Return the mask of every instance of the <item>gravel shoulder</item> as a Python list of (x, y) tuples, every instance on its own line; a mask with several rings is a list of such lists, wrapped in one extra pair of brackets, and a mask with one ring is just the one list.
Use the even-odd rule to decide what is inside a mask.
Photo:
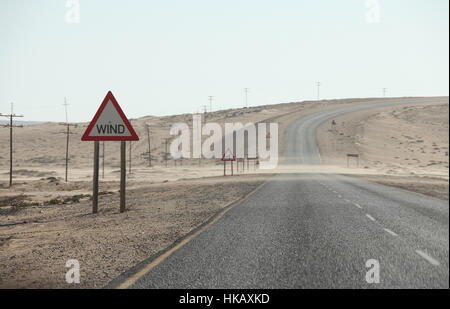
[[(241, 198), (253, 190), (264, 181), (264, 177), (241, 176), (225, 179), (221, 177), (182, 181), (132, 188), (127, 191), (127, 212), (119, 214), (119, 197), (117, 192), (101, 195), (99, 215), (92, 215), (89, 197), (83, 197), (79, 202), (69, 201), (64, 204), (31, 206), (0, 206), (0, 258), (2, 265), (0, 276), (0, 288), (100, 288), (125, 271), (152, 255), (164, 249), (231, 203)], [(64, 266), (68, 259), (76, 259), (80, 262), (81, 283), (76, 285), (68, 285), (65, 280), (65, 275), (68, 269)]]

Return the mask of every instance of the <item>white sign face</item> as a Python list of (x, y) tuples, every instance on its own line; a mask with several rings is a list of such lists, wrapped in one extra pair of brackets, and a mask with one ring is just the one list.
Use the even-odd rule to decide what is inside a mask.
[(89, 135), (87, 136), (131, 136), (131, 134), (123, 120), (114, 106), (110, 99), (95, 123)]
[(98, 141), (102, 140), (109, 141), (116, 140), (120, 141), (133, 140), (139, 140), (139, 138), (121, 109), (111, 92), (108, 93), (93, 119), (87, 129), (82, 138), (82, 140), (87, 141), (91, 140)]
[(223, 161), (235, 161), (235, 157), (232, 153), (230, 149), (227, 149), (223, 155), (222, 160)]

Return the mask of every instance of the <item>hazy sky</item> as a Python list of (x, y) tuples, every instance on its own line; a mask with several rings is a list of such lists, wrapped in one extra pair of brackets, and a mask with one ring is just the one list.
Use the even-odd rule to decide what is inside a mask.
[(80, 23), (67, 23), (66, 15), (70, 8), (66, 8), (67, 0), (0, 0), (0, 113), (9, 113), (11, 101), (15, 103), (15, 112), (25, 114), (25, 120), (64, 121), (63, 99), (68, 97), (70, 121), (87, 121), (91, 119), (108, 90), (112, 91), (128, 116), (161, 115), (198, 111), (207, 103), (209, 94), (214, 96), (213, 109), (244, 106), (243, 87), (249, 87), (249, 105), (256, 105), (316, 99), (315, 81), (322, 81), (322, 98), (366, 97), (381, 96), (383, 87), (387, 87), (389, 96), (416, 96), (449, 95), (449, 45), (448, 0), (380, 0), (380, 23), (367, 23), (366, 0), (145, 0), (79, 0)]

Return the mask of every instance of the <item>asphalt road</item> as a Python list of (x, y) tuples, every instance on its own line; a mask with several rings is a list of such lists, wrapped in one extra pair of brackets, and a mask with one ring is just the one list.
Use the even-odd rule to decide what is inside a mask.
[[(220, 219), (178, 250), (173, 253), (132, 284), (131, 288), (363, 288), (449, 288), (449, 207), (448, 202), (400, 189), (379, 185), (335, 174), (280, 174), (269, 181), (248, 199), (228, 212)], [(320, 124), (338, 115), (366, 108), (375, 107), (373, 103), (316, 113), (300, 119), (289, 128), (286, 164), (319, 164), (320, 158), (317, 150), (315, 131)], [(366, 261), (375, 259), (379, 264), (380, 283), (375, 284), (366, 282), (366, 272), (374, 266), (366, 267)], [(400, 102), (385, 102), (375, 106), (391, 105)]]

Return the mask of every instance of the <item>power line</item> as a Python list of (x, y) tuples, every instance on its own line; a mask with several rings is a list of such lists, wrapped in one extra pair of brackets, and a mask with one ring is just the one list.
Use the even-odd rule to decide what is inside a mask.
[(64, 98), (64, 102), (63, 106), (65, 107), (65, 111), (66, 121), (65, 123), (60, 123), (60, 125), (62, 125), (66, 126), (66, 132), (59, 132), (61, 133), (65, 133), (66, 135), (66, 149), (65, 168), (65, 180), (67, 183), (68, 179), (68, 174), (69, 154), (69, 136), (72, 134), (76, 134), (69, 131), (71, 126), (76, 127), (78, 126), (75, 124), (70, 124), (68, 121), (68, 110), (67, 108), (69, 105), (66, 98)]
[(18, 115), (14, 114), (13, 109), (14, 109), (13, 104), (12, 102), (11, 105), (11, 113), (9, 114), (0, 114), (1, 117), (7, 117), (10, 119), (10, 123), (7, 125), (3, 125), (3, 127), (9, 127), (10, 129), (10, 171), (9, 186), (12, 187), (13, 161), (13, 127), (23, 127), (23, 125), (15, 125), (13, 124), (13, 120), (14, 118), (18, 118), (25, 117), (22, 115)]

